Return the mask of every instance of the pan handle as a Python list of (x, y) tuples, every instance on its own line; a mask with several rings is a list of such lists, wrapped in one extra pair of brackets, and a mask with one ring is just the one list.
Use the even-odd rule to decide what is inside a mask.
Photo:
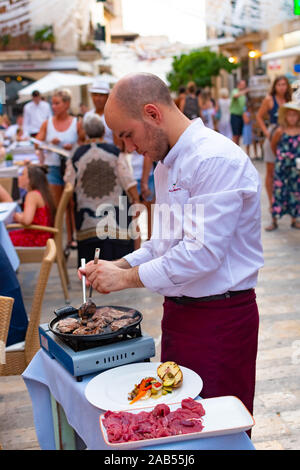
[(62, 307), (55, 310), (54, 311), (55, 315), (58, 317), (59, 317), (66, 314), (71, 314), (79, 312), (77, 311), (79, 310), (71, 306), (67, 305), (67, 306)]

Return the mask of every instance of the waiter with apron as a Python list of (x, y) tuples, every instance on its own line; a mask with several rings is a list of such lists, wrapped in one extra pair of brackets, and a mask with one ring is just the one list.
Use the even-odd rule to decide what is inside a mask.
[(110, 262), (102, 261), (95, 265), (91, 262), (77, 272), (86, 275), (87, 283), (102, 294), (129, 288), (144, 287), (165, 297), (162, 325), (162, 361), (172, 360), (195, 371), (202, 377), (204, 385), (201, 394), (203, 398), (228, 395), (236, 395), (252, 413), (253, 407), (258, 330), (258, 312), (254, 288), (257, 282), (258, 270), (263, 264), (261, 233), (260, 195), (261, 185), (258, 174), (247, 155), (229, 139), (204, 126), (200, 118), (191, 121), (176, 107), (164, 82), (153, 74), (134, 74), (122, 78), (113, 88), (105, 108), (106, 123), (124, 143), (128, 152), (137, 151), (158, 163), (154, 172), (156, 199), (152, 237), (141, 248), (122, 259)]

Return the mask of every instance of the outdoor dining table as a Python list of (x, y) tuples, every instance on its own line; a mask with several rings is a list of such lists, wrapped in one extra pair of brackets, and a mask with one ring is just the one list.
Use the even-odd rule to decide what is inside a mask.
[[(85, 396), (85, 388), (89, 381), (98, 374), (90, 374), (83, 377), (82, 381), (78, 381), (55, 359), (51, 357), (41, 348), (34, 357), (22, 375), (32, 401), (34, 422), (38, 440), (42, 450), (74, 449), (86, 447), (90, 450), (113, 450), (104, 441), (100, 428), (99, 421), (100, 415), (104, 412), (90, 403)], [(143, 447), (142, 450), (159, 450), (163, 451), (192, 450), (256, 450), (245, 431), (233, 434), (182, 441), (160, 445)]]
[(10, 262), (15, 272), (18, 269), (20, 262), (19, 258), (13, 245), (6, 228), (6, 225), (13, 222), (13, 215), (19, 208), (16, 202), (5, 202), (0, 204), (0, 242), (5, 251)]

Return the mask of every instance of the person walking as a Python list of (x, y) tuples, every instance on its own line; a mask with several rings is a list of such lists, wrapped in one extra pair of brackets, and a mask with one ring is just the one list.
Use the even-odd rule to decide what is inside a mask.
[[(37, 137), (38, 140), (60, 147), (65, 150), (72, 151), (80, 139), (80, 124), (77, 118), (70, 115), (71, 95), (69, 89), (63, 89), (55, 93), (52, 97), (52, 102), (53, 116), (43, 123)], [(45, 155), (45, 159), (40, 162), (48, 166), (48, 173), (47, 177), (52, 195), (56, 208), (58, 207), (64, 188), (64, 175), (66, 163), (66, 157), (59, 154), (54, 151), (43, 151)], [(75, 224), (74, 215), (71, 202), (67, 209), (66, 217), (67, 237), (67, 245), (66, 249), (77, 249), (77, 243), (74, 239)]]
[(245, 110), (243, 114), (243, 144), (245, 145), (247, 154), (250, 158), (250, 150), (251, 146), (253, 143), (253, 134), (252, 130), (253, 120), (252, 116), (253, 114), (253, 106), (252, 102), (248, 99)]
[(281, 125), (275, 131), (271, 140), (271, 147), (276, 157), (274, 169), (272, 207), (272, 222), (270, 226), (266, 227), (266, 231), (272, 231), (278, 228), (277, 220), (286, 214), (290, 215), (291, 219), (291, 228), (300, 229), (300, 224), (297, 220), (300, 214), (300, 176), (296, 164), (296, 159), (300, 157), (300, 105), (296, 102), (289, 102), (279, 108), (278, 123)]
[(240, 138), (242, 136), (243, 126), (243, 114), (245, 109), (246, 103), (246, 95), (249, 90), (245, 80), (240, 80), (238, 84), (237, 83), (237, 88), (233, 89), (231, 94), (230, 113), (230, 119), (233, 137), (233, 141), (239, 146)]
[[(151, 159), (143, 156), (134, 151), (131, 155), (131, 165), (133, 172), (134, 177), (137, 182), (137, 189), (140, 197), (140, 201), (145, 207), (147, 218), (147, 239), (151, 239), (152, 225), (152, 209), (155, 202), (154, 174), (153, 163)], [(139, 248), (141, 244), (141, 237), (135, 240), (135, 249)]]
[(210, 128), (211, 129), (215, 129), (214, 118), (216, 113), (213, 101), (212, 102), (211, 96), (209, 91), (205, 90), (201, 92), (201, 101), (200, 114), (202, 119), (205, 126)]
[[(132, 221), (128, 214), (123, 217), (119, 209), (120, 198), (122, 195), (122, 203), (129, 208), (132, 203), (139, 203), (137, 187), (137, 182), (134, 178), (130, 167), (125, 155), (114, 144), (109, 144), (104, 141), (105, 128), (100, 116), (94, 113), (85, 116), (83, 124), (87, 139), (85, 143), (77, 148), (72, 158), (68, 159), (64, 180), (72, 184), (74, 188), (74, 212), (76, 224), (76, 231), (78, 246), (78, 267), (81, 263), (81, 257), (89, 260), (94, 258), (95, 248), (100, 248), (100, 258), (106, 260), (115, 260), (134, 250), (134, 239), (129, 236), (128, 227)], [(112, 212), (116, 215), (116, 224), (113, 232), (109, 233), (105, 230), (108, 236), (102, 239), (98, 237), (99, 223), (103, 228), (104, 224), (108, 225), (107, 219), (111, 216)], [(99, 212), (102, 204), (103, 210)]]
[(110, 144), (115, 144), (114, 136), (111, 130), (107, 125), (105, 119), (104, 112), (104, 108), (108, 98), (110, 91), (109, 83), (102, 81), (100, 77), (96, 77), (91, 87), (89, 88), (94, 106), (94, 108), (86, 112), (84, 116), (91, 114), (95, 114), (99, 115), (103, 123), (105, 128), (104, 141)]
[(186, 89), (186, 93), (182, 97), (179, 104), (179, 108), (183, 113), (186, 116), (190, 119), (194, 119), (200, 116), (200, 112), (199, 99), (196, 94), (197, 88), (195, 83), (190, 81), (187, 85)]
[[(195, 371), (202, 377), (204, 385), (201, 394), (204, 398), (225, 395), (237, 395), (248, 409), (252, 412), (255, 383), (255, 366), (258, 332), (258, 311), (254, 291), (259, 269), (263, 264), (261, 239), (260, 186), (259, 175), (247, 155), (229, 139), (203, 125), (201, 118), (191, 121), (176, 106), (164, 82), (153, 74), (134, 74), (122, 78), (114, 87), (105, 107), (105, 116), (108, 124), (124, 143), (128, 152), (136, 151), (151, 158), (157, 165), (154, 173), (155, 179), (156, 209), (151, 240), (144, 243), (140, 249), (114, 262), (101, 262), (96, 266), (89, 262), (84, 269), (78, 269), (79, 279), (84, 274), (89, 285), (102, 294), (129, 288), (145, 287), (165, 297), (162, 325), (161, 361), (172, 360)], [(130, 98), (131, 107), (125, 106)]]
[(220, 96), (217, 102), (216, 110), (217, 126), (219, 132), (223, 135), (231, 139), (232, 139), (232, 131), (230, 121), (230, 103), (229, 92), (227, 88), (220, 88)]
[[(256, 118), (257, 122), (265, 137), (263, 148), (264, 159), (266, 166), (265, 186), (269, 202), (270, 212), (272, 209), (272, 202), (273, 182), (275, 161), (276, 157), (271, 147), (271, 141), (273, 133), (278, 124), (278, 108), (292, 99), (292, 94), (290, 85), (287, 78), (284, 76), (278, 76), (273, 82), (270, 93), (264, 98), (260, 107), (258, 110)], [(266, 125), (265, 121), (266, 117), (268, 121), (268, 125)]]
[(24, 106), (23, 113), (23, 128), (24, 132), (32, 137), (36, 137), (40, 130), (42, 124), (52, 116), (52, 112), (51, 107), (48, 102), (43, 100), (39, 91), (37, 90), (32, 92), (32, 100)]
[(174, 100), (175, 103), (178, 108), (180, 107), (180, 104), (183, 99), (185, 99), (186, 93), (186, 87), (184, 86), (180, 86), (182, 87), (179, 87), (177, 96), (176, 97)]

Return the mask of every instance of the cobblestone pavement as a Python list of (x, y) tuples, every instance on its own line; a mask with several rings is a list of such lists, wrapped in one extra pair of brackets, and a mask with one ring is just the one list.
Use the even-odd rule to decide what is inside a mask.
[[(254, 413), (255, 423), (252, 434), (252, 439), (256, 449), (282, 450), (287, 449), (300, 449), (300, 280), (300, 232), (290, 228), (290, 218), (283, 218), (277, 231), (269, 233), (262, 230), (262, 234), (265, 258), (265, 266), (261, 269), (256, 291), (260, 314), (259, 347), (257, 362), (257, 378)], [(0, 443), (4, 449), (39, 449), (34, 427), (30, 397), (21, 377), (0, 377)], [(154, 337), (157, 346), (155, 360), (159, 361), (160, 349), (160, 324), (162, 313), (162, 297), (151, 293), (144, 289), (129, 290), (103, 297), (96, 293), (95, 297), (98, 305), (125, 305), (138, 308), (144, 314), (143, 330)], [(43, 306), (42, 323), (46, 322), (53, 317), (54, 308), (62, 306), (64, 302), (56, 265), (52, 270)], [(21, 265), (19, 275), (26, 306), (30, 308), (31, 297), (37, 274), (35, 265)], [(74, 252), (69, 260), (68, 267), (71, 280), (71, 303), (76, 306), (81, 304), (81, 285), (76, 276), (76, 257)], [(262, 227), (269, 223), (269, 217), (265, 191), (262, 192)], [(255, 164), (264, 179), (264, 164), (258, 160)]]

